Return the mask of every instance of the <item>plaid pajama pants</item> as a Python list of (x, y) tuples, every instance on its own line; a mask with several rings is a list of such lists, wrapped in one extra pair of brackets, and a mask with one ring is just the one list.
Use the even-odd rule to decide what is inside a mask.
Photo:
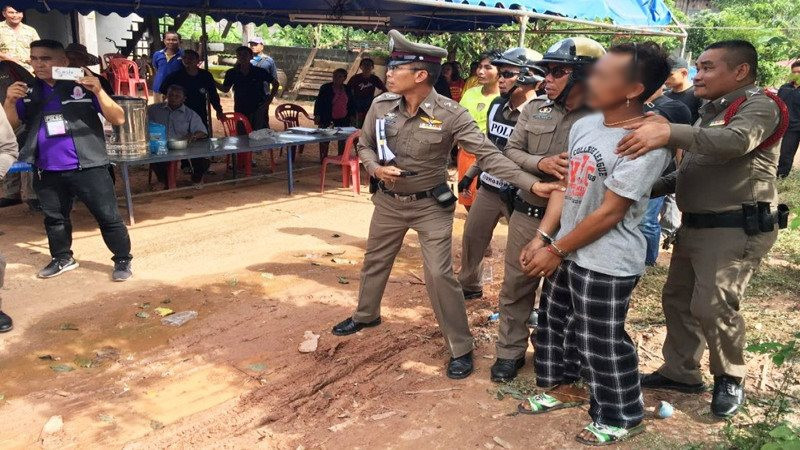
[(624, 328), (631, 293), (639, 280), (638, 276), (616, 277), (588, 270), (571, 261), (564, 261), (552, 276), (545, 280), (540, 303), (544, 314), (540, 314), (536, 336), (535, 367), (538, 387), (548, 387), (571, 383), (583, 378), (588, 383), (590, 398), (589, 414), (594, 421), (601, 424), (628, 428), (638, 425), (643, 419), (643, 403), (640, 384), (636, 348)]

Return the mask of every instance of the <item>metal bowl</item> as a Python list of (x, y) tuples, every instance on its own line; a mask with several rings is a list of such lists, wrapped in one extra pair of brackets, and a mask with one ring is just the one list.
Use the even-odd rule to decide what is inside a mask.
[(188, 146), (188, 140), (183, 140), (169, 139), (167, 145), (168, 143), (168, 148), (172, 150), (182, 150), (187, 148)]
[(323, 135), (324, 136), (332, 136), (338, 133), (340, 129), (336, 128), (321, 128), (323, 129), (319, 129), (319, 133)]

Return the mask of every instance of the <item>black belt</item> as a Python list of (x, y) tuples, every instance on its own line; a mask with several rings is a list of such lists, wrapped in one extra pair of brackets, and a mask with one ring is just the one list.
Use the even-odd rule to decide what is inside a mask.
[(406, 203), (431, 197), (432, 197), (431, 190), (422, 191), (414, 193), (399, 193), (386, 189), (381, 183), (380, 188), (381, 192), (389, 196), (394, 198), (399, 201)]
[(519, 212), (533, 218), (541, 219), (545, 216), (546, 207), (532, 205), (521, 198), (518, 195), (514, 200), (513, 206), (515, 211)]
[(682, 213), (682, 224), (690, 228), (696, 228), (700, 229), (707, 228), (744, 228), (744, 219), (742, 210), (718, 213)]

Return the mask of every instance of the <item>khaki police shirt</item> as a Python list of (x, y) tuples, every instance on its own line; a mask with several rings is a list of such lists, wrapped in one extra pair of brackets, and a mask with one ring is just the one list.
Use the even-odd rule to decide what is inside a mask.
[[(769, 148), (758, 150), (754, 149), (774, 133), (780, 121), (779, 109), (775, 102), (764, 94), (763, 90), (753, 85), (749, 85), (704, 105), (700, 110), (700, 120), (693, 126), (671, 123), (669, 147), (685, 149), (686, 153), (678, 170), (662, 178), (654, 187), (654, 194), (676, 193), (676, 199), (679, 209), (685, 213), (698, 213), (721, 212), (741, 209), (743, 203), (766, 202), (777, 203), (776, 168), (779, 157), (779, 142)], [(724, 125), (724, 117), (729, 106), (743, 95), (746, 99), (728, 125)]]
[[(543, 158), (568, 151), (568, 140), (571, 127), (579, 119), (587, 115), (590, 111), (583, 107), (570, 111), (543, 96), (531, 101), (525, 106), (511, 135), (505, 147), (504, 154), (527, 172), (533, 175), (537, 181), (554, 181), (554, 177), (539, 170), (538, 165)], [(546, 206), (548, 200), (535, 195), (529, 191), (519, 191), (520, 196), (526, 201), (537, 206)], [(492, 174), (497, 175), (489, 169)]]
[(380, 165), (377, 150), (375, 123), (378, 118), (386, 119), (385, 128), (388, 147), (396, 156), (394, 164), (400, 169), (418, 172), (418, 174), (400, 179), (394, 185), (388, 183), (387, 188), (397, 193), (408, 194), (428, 190), (447, 181), (447, 167), (451, 149), (456, 144), (477, 156), (479, 165), (486, 170), (525, 191), (529, 191), (537, 179), (520, 168), (501, 153), (480, 130), (466, 109), (453, 100), (438, 94), (433, 90), (423, 101), (415, 115), (408, 115), (402, 95), (385, 93), (375, 98), (365, 118), (361, 136), (357, 146), (360, 159), (371, 176)]
[[(510, 121), (516, 124), (522, 111), (526, 105), (534, 99), (527, 99), (516, 108), (512, 105), (510, 100), (504, 101), (500, 112), (504, 120)], [(479, 176), (482, 172), (476, 163), (469, 167), (465, 173), (465, 176), (472, 178)], [(488, 128), (487, 135), (491, 134), (492, 118), (488, 114), (491, 114), (494, 101), (491, 105), (487, 114), (488, 119), (487, 126)], [(504, 148), (500, 150), (504, 152)]]
[(4, 110), (0, 107), (0, 180), (3, 180), (11, 165), (17, 160), (18, 154), (18, 143), (14, 132), (7, 118)]

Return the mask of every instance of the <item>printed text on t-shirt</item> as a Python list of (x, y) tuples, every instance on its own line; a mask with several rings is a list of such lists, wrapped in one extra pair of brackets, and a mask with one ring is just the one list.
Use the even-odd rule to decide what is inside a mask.
[(607, 177), (607, 170), (601, 152), (593, 146), (577, 147), (572, 153), (570, 161), (570, 176), (568, 188), (566, 195), (570, 200), (579, 202), (581, 198), (585, 195), (590, 182), (594, 182), (598, 176)]

